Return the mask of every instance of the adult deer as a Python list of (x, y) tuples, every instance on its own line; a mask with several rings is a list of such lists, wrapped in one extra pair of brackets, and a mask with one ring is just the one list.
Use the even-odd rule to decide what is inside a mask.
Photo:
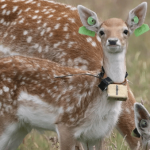
[[(1, 43), (0, 48), (1, 56), (4, 57), (10, 55), (17, 55), (32, 56), (51, 60), (60, 63), (61, 65), (84, 69), (85, 70), (99, 70), (103, 65), (107, 76), (111, 77), (114, 82), (119, 83), (123, 82), (126, 70), (125, 59), (125, 55), (128, 43), (127, 40), (130, 34), (144, 22), (147, 6), (146, 2), (141, 4), (129, 12), (126, 22), (120, 19), (115, 18), (109, 19), (103, 22), (99, 22), (96, 14), (92, 11), (84, 7), (80, 6), (78, 8), (82, 22), (81, 22), (76, 8), (68, 5), (58, 3), (45, 0), (14, 0), (10, 1), (6, 0), (0, 0), (0, 39)], [(119, 131), (123, 136), (127, 135), (126, 139), (132, 149), (135, 149), (137, 145), (137, 139), (130, 136), (130, 134), (135, 125), (133, 121), (134, 116), (133, 107), (135, 100), (131, 91), (129, 89), (129, 97), (126, 102), (122, 103), (122, 110), (117, 127)], [(89, 29), (97, 32), (97, 36), (93, 37), (78, 34), (79, 27), (81, 27), (82, 23)], [(87, 18), (92, 16), (96, 20), (96, 24), (90, 27), (87, 23)], [(138, 16), (139, 21), (137, 25), (133, 21), (134, 16)], [(104, 49), (104, 55), (102, 54)], [(115, 42), (116, 45), (112, 44)]]
[(142, 137), (141, 138), (143, 149), (143, 150), (147, 150), (150, 149), (150, 131), (149, 133), (150, 129), (150, 115), (146, 108), (141, 104), (139, 103), (135, 103), (134, 105), (135, 119), (135, 123), (136, 127), (133, 131), (133, 135), (138, 138)]

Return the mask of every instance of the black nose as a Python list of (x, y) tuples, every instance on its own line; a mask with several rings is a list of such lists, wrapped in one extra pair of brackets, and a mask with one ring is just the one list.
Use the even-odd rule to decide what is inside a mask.
[(112, 45), (116, 45), (116, 44), (118, 40), (108, 40), (109, 44)]

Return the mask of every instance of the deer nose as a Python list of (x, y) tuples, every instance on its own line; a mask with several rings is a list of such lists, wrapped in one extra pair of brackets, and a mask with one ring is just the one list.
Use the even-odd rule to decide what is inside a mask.
[(111, 45), (116, 45), (116, 44), (118, 40), (108, 40), (110, 46)]

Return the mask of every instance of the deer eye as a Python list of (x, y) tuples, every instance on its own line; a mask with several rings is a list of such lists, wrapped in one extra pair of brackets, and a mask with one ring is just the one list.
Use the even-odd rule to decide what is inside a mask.
[(141, 128), (145, 128), (149, 125), (147, 125), (147, 121), (143, 119), (140, 121), (140, 126)]
[(105, 34), (104, 31), (101, 31), (99, 32), (101, 36)]
[(87, 19), (88, 24), (91, 25), (95, 25), (96, 24), (96, 20), (94, 18), (90, 17)]
[(128, 30), (124, 30), (123, 33), (127, 35), (128, 34)]

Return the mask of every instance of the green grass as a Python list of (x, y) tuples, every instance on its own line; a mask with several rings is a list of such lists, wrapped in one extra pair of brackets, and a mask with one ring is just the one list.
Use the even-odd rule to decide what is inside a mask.
[[(128, 79), (133, 83), (130, 83), (130, 86), (135, 96), (136, 100), (136, 101), (140, 102), (142, 98), (144, 100), (144, 104), (149, 111), (150, 111), (150, 31), (136, 38), (133, 34), (129, 40), (129, 46), (127, 54), (127, 61), (126, 59), (127, 66), (127, 70), (129, 74)], [(58, 0), (58, 1), (76, 6), (77, 4), (81, 4), (92, 9), (97, 12), (98, 16), (105, 19), (110, 18), (115, 16), (116, 17), (125, 19), (127, 16), (129, 11), (137, 5), (143, 1), (141, 0), (132, 1), (128, 0), (104, 0), (106, 1), (94, 0), (90, 1), (90, 0), (83, 1), (79, 0), (73, 1), (75, 0)], [(53, 150), (57, 149), (56, 146), (52, 145), (55, 142), (51, 142), (50, 137), (56, 136), (56, 134), (52, 132), (45, 132), (47, 133), (41, 135), (35, 131), (31, 131), (33, 132), (27, 136), (24, 141), (19, 147), (18, 150)], [(126, 143), (121, 135), (115, 130), (114, 130), (112, 135), (108, 138), (105, 141), (105, 145), (107, 150), (129, 150), (129, 149)], [(150, 9), (148, 9), (146, 20), (145, 22), (150, 25)], [(147, 1), (148, 3), (148, 0), (144, 0)]]

